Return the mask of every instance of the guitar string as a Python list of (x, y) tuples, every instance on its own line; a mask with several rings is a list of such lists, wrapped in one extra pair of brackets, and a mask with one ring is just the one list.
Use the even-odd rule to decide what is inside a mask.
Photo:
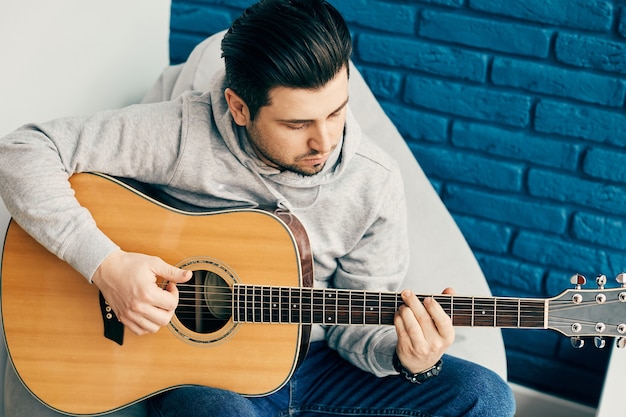
[[(484, 298), (476, 298), (461, 297), (461, 300), (454, 300), (460, 296), (444, 295), (435, 295), (435, 299), (440, 298), (440, 302), (447, 303), (451, 302), (456, 310), (454, 313), (454, 317), (473, 316), (477, 315), (463, 310), (463, 303), (469, 304), (465, 307), (482, 311), (485, 316), (477, 319), (487, 319), (494, 316), (490, 309), (490, 304), (495, 303), (498, 309), (497, 313), (513, 313), (517, 316), (518, 302), (527, 303), (538, 303), (536, 312), (528, 311), (528, 305), (524, 306), (524, 312), (518, 316), (522, 319), (543, 316), (544, 312), (543, 301), (533, 299), (527, 300), (504, 297)], [(253, 298), (243, 300), (239, 303), (252, 304), (251, 308), (271, 311), (269, 304), (276, 304), (280, 309), (291, 303), (280, 298), (289, 298), (295, 292), (305, 293), (310, 292), (314, 302), (307, 303), (305, 295), (296, 308), (306, 308), (319, 307), (319, 302), (325, 294), (323, 289), (280, 287), (272, 287), (276, 290), (288, 290), (290, 294), (276, 293), (263, 294), (262, 291), (269, 291), (271, 287), (252, 287), (253, 293), (246, 292), (244, 296)], [(376, 310), (382, 314), (390, 314), (396, 311), (395, 303), (397, 303), (398, 294), (392, 293), (370, 293), (366, 291), (352, 290), (338, 290), (337, 294), (353, 298), (332, 297), (338, 303), (329, 305), (327, 309), (336, 310), (338, 314), (346, 314), (345, 308), (350, 306), (341, 305), (342, 301), (352, 301), (357, 313), (362, 307), (359, 302), (373, 301), (373, 297), (381, 297), (381, 303), (394, 303), (393, 307), (384, 306)], [(570, 321), (570, 317), (559, 317), (556, 313), (598, 304), (594, 301), (585, 302), (580, 304), (555, 300), (551, 300), (553, 305), (550, 310), (552, 322), (556, 322), (560, 319)], [(212, 300), (211, 307), (231, 309), (232, 301), (232, 294), (223, 292), (227, 287), (214, 286), (210, 288), (221, 290), (216, 292), (211, 290), (203, 292), (209, 296), (218, 296)], [(182, 298), (180, 307), (187, 307), (192, 308), (197, 306), (197, 302), (204, 302), (204, 297), (198, 298)], [(280, 299), (274, 301), (257, 299), (268, 296)], [(185, 287), (195, 287), (206, 289), (211, 287), (200, 285), (194, 286), (189, 284)], [(196, 295), (196, 291), (187, 291), (181, 290), (181, 293), (190, 293)], [(476, 301), (487, 304), (476, 307)], [(363, 299), (358, 298), (354, 299), (355, 294), (359, 294)], [(595, 322), (580, 320), (582, 324)], [(609, 304), (618, 302), (617, 300), (604, 303)], [(184, 302), (193, 302), (187, 306)], [(332, 289), (330, 295), (336, 292)], [(372, 296), (372, 301), (366, 298)]]
[[(289, 298), (294, 292), (311, 293), (314, 302), (306, 303), (306, 296), (304, 297), (305, 301), (295, 304), (297, 308), (309, 309), (315, 307), (319, 307), (320, 301), (324, 300), (324, 290), (318, 289), (306, 288), (274, 287), (274, 289), (280, 289), (289, 291), (289, 294), (279, 293), (262, 294), (262, 291), (268, 291), (270, 287), (252, 287), (253, 293), (247, 292), (243, 296), (252, 298), (252, 300), (245, 299), (239, 302), (245, 304), (242, 308), (250, 307), (248, 308), (264, 310), (269, 309), (271, 314), (271, 309), (268, 304), (274, 304), (278, 309), (285, 308), (285, 304), (290, 304), (289, 300), (285, 302), (284, 298)], [(352, 301), (357, 303), (355, 310), (360, 314), (361, 308), (367, 308), (367, 305), (358, 305), (359, 301), (365, 302), (370, 301), (374, 304), (378, 305), (380, 301), (375, 301), (378, 297), (382, 297), (383, 306), (375, 311), (365, 311), (366, 316), (381, 314), (394, 314), (397, 309), (396, 304), (402, 303), (398, 300), (399, 295), (394, 293), (368, 293), (367, 291), (351, 290), (339, 290), (339, 295), (346, 295), (351, 298), (356, 294), (360, 294), (363, 298), (362, 300), (356, 299), (344, 299), (340, 297), (332, 298), (338, 301), (337, 305), (331, 304), (326, 309), (336, 310), (337, 314), (343, 316), (349, 312), (344, 310), (351, 306), (342, 305), (340, 301)], [(462, 304), (467, 304), (468, 311), (471, 309), (485, 310), (485, 308), (477, 305), (483, 302), (487, 302), (487, 307), (491, 304), (493, 299), (484, 299), (475, 297), (458, 300), (454, 300), (454, 306), (457, 310), (454, 314), (455, 318), (470, 317), (476, 314), (464, 312)], [(222, 301), (215, 298), (211, 304), (213, 308), (218, 308), (230, 309), (233, 301), (230, 293), (224, 294), (225, 287), (214, 286), (210, 288), (221, 290), (215, 292), (210, 290), (203, 292), (211, 296), (223, 297)], [(515, 312), (515, 316), (518, 317), (518, 300), (507, 298), (496, 298), (496, 302), (500, 303), (499, 308), (499, 312)], [(536, 312), (526, 312), (519, 317), (523, 318), (535, 318), (543, 316), (543, 303), (541, 303)], [(182, 299), (193, 302), (185, 306), (189, 308), (196, 308), (198, 302), (204, 302), (204, 296), (198, 299), (194, 298)], [(450, 302), (454, 297), (459, 298), (459, 296), (442, 295), (443, 297), (442, 302)], [(259, 298), (268, 296), (280, 299), (273, 302), (269, 300), (260, 300)], [(193, 285), (187, 284), (186, 287), (196, 287), (205, 289), (210, 287), (203, 285)], [(478, 317), (477, 320), (488, 319), (494, 315), (487, 313), (484, 318)], [(196, 295), (196, 291), (188, 291), (180, 290), (184, 293)], [(256, 316), (260, 319), (261, 316), (258, 311), (257, 314), (248, 314), (251, 316)], [(389, 307), (384, 306), (384, 303), (391, 303), (395, 306)], [(333, 294), (336, 290), (331, 290), (327, 292)], [(510, 303), (509, 308), (504, 303)], [(318, 313), (328, 313), (323, 310)], [(195, 313), (190, 312), (192, 318)], [(243, 287), (250, 290), (250, 287)], [(530, 302), (536, 302), (534, 299)], [(438, 294), (435, 298), (439, 298)], [(368, 297), (372, 297), (368, 301)]]

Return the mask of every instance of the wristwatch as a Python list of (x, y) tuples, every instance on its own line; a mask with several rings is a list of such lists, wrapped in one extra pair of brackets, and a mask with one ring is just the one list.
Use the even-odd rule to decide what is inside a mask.
[(441, 358), (434, 366), (418, 373), (412, 373), (402, 365), (396, 352), (394, 353), (392, 361), (394, 369), (402, 375), (405, 379), (411, 383), (416, 384), (420, 384), (425, 381), (433, 377), (437, 376), (440, 372), (442, 368), (442, 362)]

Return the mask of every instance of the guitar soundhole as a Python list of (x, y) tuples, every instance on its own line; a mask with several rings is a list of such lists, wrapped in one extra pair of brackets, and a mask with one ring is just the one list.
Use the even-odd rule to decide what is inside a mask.
[(221, 276), (212, 271), (204, 270), (195, 270), (191, 280), (183, 284), (178, 284), (179, 294), (179, 305), (176, 311), (177, 318), (184, 327), (194, 332), (204, 334), (216, 332), (224, 327), (230, 320), (232, 313), (232, 293), (230, 287)]

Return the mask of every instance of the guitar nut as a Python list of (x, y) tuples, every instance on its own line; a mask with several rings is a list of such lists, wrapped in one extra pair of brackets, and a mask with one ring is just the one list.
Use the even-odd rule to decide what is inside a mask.
[(597, 294), (595, 298), (597, 303), (600, 304), (601, 304), (605, 303), (606, 299), (606, 295), (602, 293), (601, 294)]
[(596, 332), (601, 333), (605, 332), (606, 326), (605, 324), (600, 322), (595, 325), (595, 328)]
[(583, 299), (582, 295), (580, 294), (575, 294), (572, 296), (572, 300), (575, 304), (579, 304), (582, 303)]
[(626, 292), (621, 292), (618, 297), (619, 297), (619, 301), (622, 302), (626, 302)]
[(622, 323), (617, 326), (617, 329), (618, 333), (622, 334), (626, 333), (626, 324)]
[(573, 323), (571, 327), (572, 331), (575, 333), (579, 333), (582, 329), (582, 325), (579, 323)]

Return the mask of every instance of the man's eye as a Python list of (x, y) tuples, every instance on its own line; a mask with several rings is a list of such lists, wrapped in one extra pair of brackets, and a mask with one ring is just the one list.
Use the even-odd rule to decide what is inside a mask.
[(288, 124), (286, 125), (289, 129), (294, 130), (300, 130), (304, 129), (306, 125), (304, 124)]

